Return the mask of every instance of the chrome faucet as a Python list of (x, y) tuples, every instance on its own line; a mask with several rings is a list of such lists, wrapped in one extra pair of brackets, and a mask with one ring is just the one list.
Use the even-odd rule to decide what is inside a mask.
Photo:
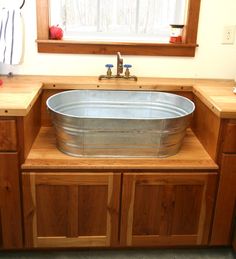
[[(101, 75), (99, 76), (99, 80), (106, 79), (117, 78), (132, 79), (136, 81), (137, 81), (137, 77), (135, 76), (130, 76), (129, 68), (133, 67), (132, 66), (128, 64), (126, 64), (123, 66), (123, 58), (121, 56), (120, 52), (117, 52), (117, 74), (113, 76), (112, 73), (111, 68), (114, 66), (111, 64), (106, 64), (105, 67), (108, 68), (106, 75)], [(122, 75), (123, 71), (123, 67), (124, 67), (126, 68), (125, 75)]]

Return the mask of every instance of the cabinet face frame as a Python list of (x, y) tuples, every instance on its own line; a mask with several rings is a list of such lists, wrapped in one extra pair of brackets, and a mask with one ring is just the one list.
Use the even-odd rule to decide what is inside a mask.
[[(119, 213), (120, 195), (120, 174), (106, 173), (60, 173), (23, 173), (23, 186), (24, 208), (25, 235), (26, 247), (97, 247), (116, 246), (118, 242)], [(69, 211), (70, 217), (72, 214), (72, 221), (67, 223), (68, 225), (70, 236), (50, 236), (40, 237), (38, 233), (38, 229), (37, 225), (41, 223), (37, 219), (37, 195), (36, 189), (41, 186), (67, 186), (72, 192), (73, 199), (69, 199), (70, 207)], [(92, 188), (98, 186), (103, 186), (107, 187), (106, 216), (107, 216), (106, 225), (106, 235), (82, 236), (78, 236), (78, 231), (74, 230), (74, 226), (78, 229), (78, 222), (75, 220), (78, 215), (78, 186), (91, 186)]]
[[(204, 245), (208, 244), (212, 216), (216, 189), (217, 173), (157, 173), (159, 174), (147, 173), (143, 174), (125, 173), (123, 177), (123, 185), (121, 214), (121, 246), (155, 246), (178, 245)], [(195, 186), (195, 185), (200, 187), (202, 195), (198, 197), (200, 207), (199, 212), (199, 217), (197, 220), (197, 231), (193, 234), (176, 234), (172, 235), (171, 230), (175, 220), (179, 218), (174, 216), (175, 207), (172, 187), (179, 186)], [(153, 222), (160, 221), (160, 234), (145, 234), (135, 235), (134, 232), (135, 203), (139, 203), (135, 199), (136, 191), (139, 186), (147, 186), (162, 187), (166, 188), (165, 194), (163, 199), (160, 203), (160, 217), (154, 217), (157, 213), (152, 211), (149, 207), (145, 212), (150, 214)], [(178, 213), (182, 210), (180, 207)], [(140, 216), (139, 218), (140, 222), (142, 219)], [(149, 197), (148, 201), (153, 197)], [(143, 209), (140, 213), (144, 213)], [(142, 204), (145, 202), (143, 199)]]

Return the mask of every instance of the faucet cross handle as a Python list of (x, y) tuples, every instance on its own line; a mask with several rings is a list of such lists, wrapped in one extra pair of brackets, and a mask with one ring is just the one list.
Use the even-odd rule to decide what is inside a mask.
[(129, 67), (130, 68), (133, 66), (129, 64), (125, 64), (124, 67), (126, 68), (125, 72), (125, 76), (127, 79), (130, 75)]
[(111, 69), (113, 66), (113, 64), (106, 64), (105, 67), (108, 68), (107, 73), (107, 77), (111, 77), (112, 76), (112, 72)]
[(127, 69), (128, 67), (128, 69), (132, 67), (132, 65), (130, 64), (126, 64), (123, 66)]
[(112, 68), (113, 66), (113, 64), (106, 64), (105, 67), (108, 68)]

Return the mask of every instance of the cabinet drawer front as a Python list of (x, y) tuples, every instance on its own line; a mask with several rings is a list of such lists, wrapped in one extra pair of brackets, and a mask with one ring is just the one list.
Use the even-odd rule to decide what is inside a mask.
[(225, 139), (223, 145), (223, 152), (228, 153), (236, 153), (236, 122), (234, 123), (228, 123), (226, 127), (225, 135)]
[(17, 147), (16, 128), (16, 124), (15, 120), (0, 120), (0, 151), (16, 151)]

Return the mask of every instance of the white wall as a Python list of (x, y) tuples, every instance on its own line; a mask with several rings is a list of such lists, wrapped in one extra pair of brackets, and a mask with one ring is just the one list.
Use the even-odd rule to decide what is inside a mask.
[[(123, 54), (124, 62), (133, 64), (132, 73), (138, 76), (168, 77), (199, 78), (219, 78), (232, 79), (236, 78), (236, 42), (232, 45), (221, 45), (223, 28), (226, 25), (236, 25), (236, 0), (201, 0), (201, 6), (198, 39), (199, 47), (194, 58), (170, 57), (125, 56)], [(12, 66), (0, 64), (0, 74), (6, 74), (11, 71), (16, 74), (43, 75), (97, 75), (105, 73), (104, 64), (109, 63), (116, 64), (116, 55), (79, 55), (57, 54), (41, 54), (37, 53), (37, 47), (35, 42), (36, 36), (36, 5), (35, 0), (27, 0), (22, 12), (24, 17), (25, 29), (25, 51), (22, 65)], [(19, 6), (23, 0), (10, 0), (16, 2)], [(5, 1), (7, 0), (0, 0), (0, 4)]]

